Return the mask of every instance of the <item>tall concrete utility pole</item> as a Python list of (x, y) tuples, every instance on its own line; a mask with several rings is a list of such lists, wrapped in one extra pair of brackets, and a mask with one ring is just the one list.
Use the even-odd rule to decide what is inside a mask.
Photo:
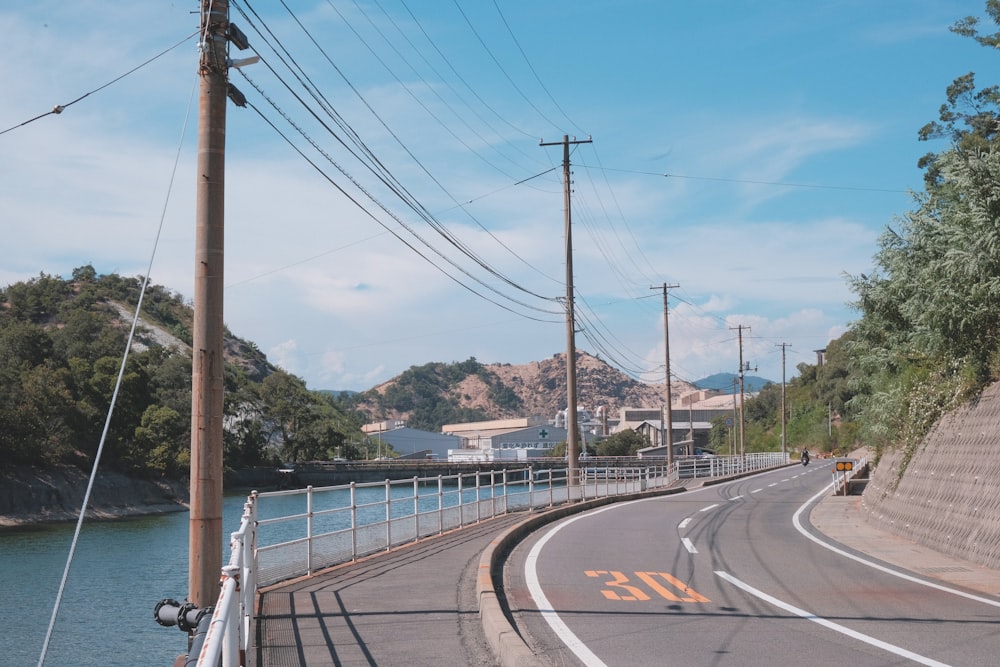
[(665, 412), (664, 441), (667, 447), (667, 462), (668, 470), (672, 465), (674, 460), (672, 426), (672, 403), (670, 357), (668, 314), (668, 290), (678, 288), (680, 285), (668, 285), (664, 283), (660, 286), (654, 286), (649, 289), (656, 290), (663, 289), (664, 326), (665, 366), (666, 383), (665, 388)]
[(228, 79), (227, 48), (229, 0), (201, 0), (201, 14), (199, 134), (197, 164), (194, 300), (190, 487), (189, 600), (201, 609), (215, 605), (219, 596), (222, 559), (223, 386), (224, 374), (223, 344), (224, 192), (226, 114)]
[(744, 394), (744, 373), (746, 369), (743, 360), (743, 353), (742, 334), (744, 329), (750, 330), (750, 327), (746, 327), (741, 324), (736, 327), (730, 327), (730, 330), (736, 329), (738, 331), (739, 351), (739, 390), (740, 394), (739, 399), (739, 414), (740, 432), (739, 436), (740, 452), (741, 457), (745, 457), (745, 437)]
[(540, 142), (540, 146), (563, 145), (565, 252), (566, 276), (566, 295), (565, 299), (566, 317), (567, 408), (567, 484), (576, 485), (578, 481), (579, 453), (578, 444), (578, 421), (576, 373), (575, 322), (572, 253), (571, 180), (569, 152), (570, 145), (591, 143), (592, 139), (570, 141), (568, 136), (564, 135), (562, 142)]
[(786, 348), (792, 344), (784, 343), (777, 344), (782, 348), (782, 383), (781, 406), (782, 415), (781, 418), (781, 439), (782, 453), (786, 454), (786, 390)]

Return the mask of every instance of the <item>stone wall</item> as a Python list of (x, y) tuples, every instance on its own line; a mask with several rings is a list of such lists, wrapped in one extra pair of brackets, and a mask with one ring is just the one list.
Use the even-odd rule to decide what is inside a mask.
[(909, 453), (902, 450), (885, 453), (872, 475), (863, 495), (863, 508), (866, 520), (880, 528), (937, 550), (992, 568), (1000, 568), (1000, 383), (991, 386), (976, 400), (943, 418), (920, 444)]
[[(27, 467), (20, 467), (0, 474), (0, 526), (11, 526), (54, 521), (72, 521), (77, 519), (88, 484), (88, 474), (69, 465), (44, 470)], [(102, 472), (98, 476), (91, 493), (88, 518), (115, 518), (134, 515), (186, 510), (187, 490), (182, 483), (141, 480), (110, 472)]]

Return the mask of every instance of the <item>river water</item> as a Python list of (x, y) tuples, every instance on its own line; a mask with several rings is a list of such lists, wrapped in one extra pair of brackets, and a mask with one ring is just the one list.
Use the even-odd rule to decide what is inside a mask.
[[(155, 604), (164, 597), (183, 601), (187, 592), (189, 516), (186, 511), (105, 522), (86, 522), (83, 527), (45, 659), (45, 665), (170, 667), (177, 655), (186, 652), (187, 635), (176, 628), (159, 626), (152, 617)], [(0, 531), (0, 665), (16, 667), (38, 665), (76, 524), (69, 523)], [(260, 518), (298, 514), (306, 510), (302, 494), (260, 499)], [(223, 531), (226, 540), (238, 528), (246, 495), (234, 495), (224, 498)], [(315, 508), (348, 506), (351, 500), (347, 491), (330, 491), (317, 498)], [(295, 533), (283, 534), (272, 531), (260, 537), (262, 545), (305, 536), (300, 523), (284, 529)], [(385, 506), (375, 504), (359, 512), (358, 524), (385, 520)], [(375, 503), (386, 496), (383, 487), (359, 489), (356, 504)], [(320, 530), (332, 530), (351, 525), (348, 513), (332, 516)], [(414, 503), (405, 501), (392, 504), (392, 516), (412, 514)], [(429, 489), (430, 497), (420, 499), (421, 511), (433, 508), (439, 501)], [(392, 488), (392, 497), (413, 496), (413, 489), (405, 486)], [(469, 503), (481, 492), (470, 489), (461, 493)], [(446, 507), (458, 502), (455, 496), (440, 501)], [(223, 551), (223, 562), (229, 562), (228, 544)], [(480, 497), (489, 497), (489, 488), (484, 488)]]

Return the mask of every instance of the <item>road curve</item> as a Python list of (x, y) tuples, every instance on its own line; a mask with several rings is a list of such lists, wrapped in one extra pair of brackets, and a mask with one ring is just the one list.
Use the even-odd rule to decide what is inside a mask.
[(793, 664), (862, 666), (909, 664), (942, 665), (989, 665), (1000, 659), (1000, 629), (995, 621), (1000, 608), (996, 597), (965, 591), (870, 566), (858, 553), (831, 542), (808, 525), (808, 513), (831, 481), (824, 466), (787, 468), (682, 493), (614, 504), (563, 518), (526, 536), (511, 553), (503, 570), (505, 596), (519, 632), (531, 650), (516, 661), (571, 665), (760, 665)]

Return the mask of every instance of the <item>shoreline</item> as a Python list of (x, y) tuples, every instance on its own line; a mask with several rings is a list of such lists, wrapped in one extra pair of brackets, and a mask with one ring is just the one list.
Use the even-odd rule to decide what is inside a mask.
[[(0, 472), (0, 529), (12, 529), (78, 521), (86, 490), (89, 484), (89, 476), (80, 469), (70, 466), (58, 466), (44, 469), (24, 466)], [(188, 493), (185, 483), (175, 480), (150, 480), (131, 477), (115, 472), (99, 472), (92, 487), (85, 520), (110, 521), (171, 512), (188, 511)]]
[[(136, 507), (89, 507), (84, 520), (106, 522), (120, 521), (147, 516), (189, 511), (189, 506), (185, 503), (178, 502)], [(38, 528), (47, 526), (77, 522), (79, 518), (79, 508), (74, 512), (66, 511), (0, 515), (0, 532), (11, 530)]]

